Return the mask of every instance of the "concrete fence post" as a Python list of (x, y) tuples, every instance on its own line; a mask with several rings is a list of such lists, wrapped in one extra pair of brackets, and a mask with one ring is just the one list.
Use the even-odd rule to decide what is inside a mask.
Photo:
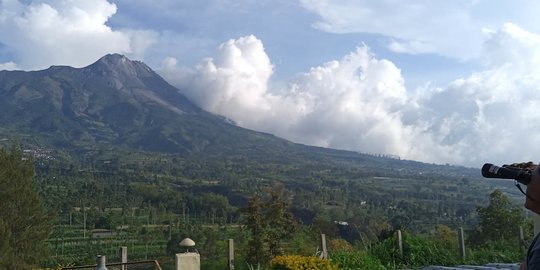
[(465, 259), (466, 257), (466, 252), (464, 238), (464, 232), (463, 227), (460, 227), (459, 230), (459, 244), (462, 258)]
[(400, 256), (403, 256), (403, 249), (402, 234), (401, 230), (397, 230), (397, 243), (399, 251)]
[[(121, 256), (121, 263), (127, 263), (128, 259), (127, 261), (127, 246), (123, 246), (120, 248)], [(122, 265), (121, 270), (127, 270), (127, 266), (126, 265)]]
[(321, 251), (320, 258), (323, 259), (327, 259), (328, 255), (327, 249), (326, 242), (325, 234), (321, 234)]
[(228, 270), (234, 270), (234, 240), (232, 239), (228, 239)]
[(96, 259), (96, 270), (108, 270), (106, 266), (106, 257), (103, 255), (98, 255)]

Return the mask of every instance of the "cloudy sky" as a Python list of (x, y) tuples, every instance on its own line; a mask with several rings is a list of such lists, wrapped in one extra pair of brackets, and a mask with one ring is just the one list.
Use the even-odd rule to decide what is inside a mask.
[(525, 161), (540, 161), (540, 25), (537, 18), (540, 13), (540, 2), (532, 0), (430, 0), (395, 1), (391, 0), (151, 0), (53, 0), (49, 1), (15, 0), (0, 0), (0, 69), (40, 70), (55, 65), (87, 66), (108, 53), (121, 53), (148, 64), (202, 108), (227, 117), (244, 127), (267, 132), (301, 143), (364, 152), (398, 155), (402, 158), (427, 162), (480, 166), (485, 162), (506, 163)]

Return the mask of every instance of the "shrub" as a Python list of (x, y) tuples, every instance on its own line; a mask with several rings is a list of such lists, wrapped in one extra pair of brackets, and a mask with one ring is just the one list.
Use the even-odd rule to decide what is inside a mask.
[(310, 270), (339, 270), (336, 266), (332, 265), (330, 261), (326, 260), (313, 256), (308, 256), (290, 255), (288, 256), (277, 256), (271, 260), (271, 269), (274, 270)]
[(454, 265), (460, 262), (459, 261), (457, 253), (439, 246), (425, 237), (419, 236), (414, 236), (405, 232), (403, 235), (403, 256), (399, 255), (399, 250), (397, 246), (397, 242), (396, 235), (372, 246), (369, 251), (372, 256), (377, 258), (380, 262), (385, 262), (387, 267), (393, 267), (397, 266), (402, 267), (433, 265)]
[(386, 269), (381, 263), (378, 259), (371, 256), (364, 252), (356, 251), (358, 252), (334, 252), (330, 254), (331, 261), (334, 265), (338, 266), (340, 270), (384, 270)]
[(349, 252), (353, 250), (353, 248), (351, 244), (345, 240), (341, 238), (337, 238), (329, 241), (329, 250), (336, 251), (345, 251)]
[(491, 262), (510, 263), (518, 262), (522, 261), (526, 254), (525, 249), (521, 250), (516, 241), (504, 240), (492, 240), (484, 243), (484, 244), (474, 248), (475, 249), (467, 249), (466, 258), (466, 263), (487, 263)]

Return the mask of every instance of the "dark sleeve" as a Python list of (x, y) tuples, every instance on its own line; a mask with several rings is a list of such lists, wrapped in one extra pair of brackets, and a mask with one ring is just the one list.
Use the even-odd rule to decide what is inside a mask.
[(534, 249), (529, 255), (527, 259), (527, 270), (540, 270), (540, 249)]

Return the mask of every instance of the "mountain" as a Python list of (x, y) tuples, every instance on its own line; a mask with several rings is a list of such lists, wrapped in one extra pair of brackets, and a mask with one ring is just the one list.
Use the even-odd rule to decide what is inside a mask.
[(75, 68), (64, 66), (53, 66), (46, 70), (29, 72), (17, 71), (0, 71), (0, 118), (3, 135), (14, 134), (37, 138), (40, 142), (56, 148), (76, 148), (91, 145), (114, 146), (151, 151), (174, 153), (191, 153), (216, 148), (238, 147), (264, 139), (272, 138), (282, 144), (286, 142), (265, 134), (249, 131), (230, 124), (219, 117), (203, 111), (191, 102), (142, 62), (130, 60), (124, 56), (117, 54), (111, 54), (84, 68)]
[[(196, 106), (144, 63), (130, 60), (122, 55), (110, 53), (87, 67), (79, 68), (64, 66), (53, 66), (45, 70), (28, 72), (22, 71), (0, 71), (0, 140), (13, 139), (20, 140), (23, 144), (40, 146), (67, 153), (70, 159), (92, 158), (93, 154), (102, 152), (127, 153), (140, 152), (149, 155), (165, 154), (204, 160), (221, 158), (242, 160), (257, 163), (274, 163), (286, 166), (299, 166), (308, 164), (312, 167), (333, 164), (344, 166), (364, 167), (369, 165), (378, 170), (392, 164), (397, 167), (412, 168), (427, 166), (423, 163), (381, 158), (356, 153), (295, 144), (275, 136), (238, 127), (220, 117), (207, 112)], [(460, 169), (453, 168), (453, 172), (461, 173)], [(429, 170), (440, 170), (440, 166)]]

